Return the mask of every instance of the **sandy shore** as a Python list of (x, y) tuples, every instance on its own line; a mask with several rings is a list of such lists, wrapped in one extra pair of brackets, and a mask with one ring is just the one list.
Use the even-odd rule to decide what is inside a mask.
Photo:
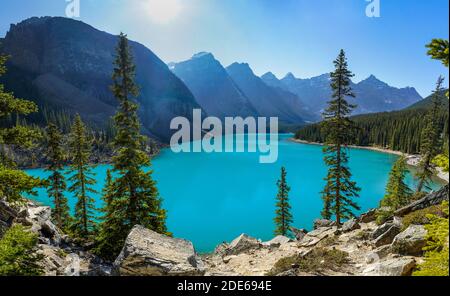
[[(408, 154), (401, 152), (383, 148), (377, 147), (360, 146), (350, 145), (349, 148), (368, 150), (397, 155), (401, 156), (401, 154), (405, 156), (407, 160), (407, 164), (411, 166), (417, 167), (420, 161), (420, 156), (418, 155), (414, 155)], [(447, 172), (443, 172), (442, 169), (438, 168), (438, 172), (437, 177), (447, 183), (449, 183), (449, 173)], [(303, 144), (324, 146), (324, 144), (323, 143), (311, 142), (308, 141), (291, 138), (290, 141)]]

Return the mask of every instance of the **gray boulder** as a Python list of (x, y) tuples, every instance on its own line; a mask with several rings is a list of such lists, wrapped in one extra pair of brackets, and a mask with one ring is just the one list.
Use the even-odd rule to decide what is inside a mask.
[(0, 238), (4, 232), (10, 227), (11, 227), (14, 221), (18, 215), (18, 211), (10, 206), (9, 204), (4, 201), (0, 199)]
[(64, 275), (67, 276), (80, 276), (80, 257), (76, 254), (73, 253), (66, 256), (68, 257), (65, 258), (66, 264), (66, 266), (64, 270)]
[(400, 228), (399, 228), (395, 226), (391, 226), (388, 230), (373, 241), (374, 245), (377, 247), (383, 246), (384, 245), (391, 244), (395, 237), (400, 231)]
[(404, 231), (396, 236), (394, 239), (391, 247), (393, 252), (403, 255), (419, 256), (423, 254), (423, 249), (426, 245), (426, 241), (427, 231), (424, 226), (420, 225), (411, 225)]
[(401, 224), (392, 222), (388, 222), (378, 227), (372, 234), (372, 239), (375, 246), (378, 247), (389, 244), (391, 244), (395, 237), (396, 236), (400, 233), (401, 229)]
[(305, 235), (309, 232), (304, 229), (298, 229), (294, 227), (292, 227), (290, 228), (297, 241), (301, 241), (305, 236)]
[(336, 230), (336, 227), (327, 227), (329, 228), (322, 227), (306, 234), (304, 238), (300, 241), (300, 246), (305, 247), (310, 247), (314, 246), (324, 239), (334, 234)]
[(383, 276), (409, 276), (412, 274), (413, 270), (416, 266), (416, 262), (413, 258), (403, 257), (395, 258), (380, 262), (378, 266), (378, 275)]
[(366, 255), (365, 260), (366, 258), (366, 263), (370, 264), (376, 262), (377, 262), (386, 257), (390, 254), (390, 247), (389, 245), (386, 245), (379, 247), (374, 250)]
[(368, 223), (372, 222), (376, 220), (376, 209), (372, 209), (367, 212), (361, 215), (358, 220), (361, 223)]
[(133, 276), (194, 276), (203, 275), (205, 271), (203, 263), (196, 253), (192, 243), (186, 240), (172, 238), (147, 229), (142, 226), (135, 226), (127, 237), (125, 244), (120, 254), (114, 263), (114, 273), (118, 275)]
[(267, 242), (263, 242), (262, 245), (266, 247), (278, 247), (282, 245), (287, 243), (292, 242), (292, 239), (288, 238), (289, 237), (278, 235), (280, 236), (278, 236)]
[(330, 220), (324, 219), (318, 219), (314, 221), (313, 227), (315, 230), (319, 228), (326, 227), (330, 227), (335, 226), (335, 222)]
[(446, 185), (446, 186), (439, 190), (440, 191), (434, 192), (429, 194), (423, 198), (415, 202), (414, 202), (407, 206), (396, 211), (394, 215), (403, 216), (415, 211), (427, 208), (434, 205), (438, 205), (442, 203), (444, 201), (448, 201), (449, 199), (449, 185)]
[(352, 219), (344, 223), (341, 230), (344, 232), (350, 232), (359, 229), (361, 229), (361, 227), (357, 220), (356, 219)]
[(247, 251), (253, 249), (258, 249), (263, 245), (258, 240), (245, 234), (243, 234), (231, 242), (228, 246), (226, 250), (226, 254), (229, 255), (236, 255)]
[(230, 245), (225, 242), (221, 244), (216, 247), (213, 253), (220, 256), (224, 256), (226, 255), (226, 251), (229, 246)]

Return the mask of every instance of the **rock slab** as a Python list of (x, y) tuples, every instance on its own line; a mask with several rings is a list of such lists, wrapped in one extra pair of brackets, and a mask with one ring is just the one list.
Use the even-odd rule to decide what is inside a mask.
[(423, 253), (423, 249), (426, 245), (426, 241), (427, 231), (423, 225), (410, 225), (406, 230), (399, 234), (395, 237), (391, 247), (394, 252), (402, 255), (421, 256)]
[(124, 247), (120, 254), (114, 263), (114, 274), (124, 276), (202, 276), (205, 272), (203, 263), (196, 253), (192, 243), (186, 240), (173, 238), (163, 235), (157, 233), (141, 226), (135, 226), (127, 237)]

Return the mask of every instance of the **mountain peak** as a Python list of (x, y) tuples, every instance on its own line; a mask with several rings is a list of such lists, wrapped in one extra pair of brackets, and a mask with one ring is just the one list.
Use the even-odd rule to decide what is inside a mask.
[(375, 75), (371, 74), (369, 77), (361, 81), (360, 83), (365, 83), (378, 84), (387, 85), (387, 84), (376, 77)]
[(253, 71), (249, 65), (248, 63), (240, 63), (236, 62), (227, 67), (227, 70), (229, 70), (242, 73), (245, 74), (249, 74), (253, 76), (254, 75)]
[(270, 72), (268, 72), (261, 76), (262, 79), (273, 80), (278, 80), (278, 77), (277, 79), (276, 75), (269, 71)]
[(201, 52), (194, 54), (191, 59), (198, 59), (202, 58), (207, 59), (215, 59), (214, 55), (212, 53), (206, 52)]
[(285, 77), (284, 76), (283, 80), (295, 80), (297, 79), (292, 72), (288, 72), (290, 73), (287, 73)]

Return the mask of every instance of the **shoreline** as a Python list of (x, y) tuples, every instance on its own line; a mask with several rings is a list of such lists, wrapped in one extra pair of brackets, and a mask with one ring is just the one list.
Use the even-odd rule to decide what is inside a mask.
[[(348, 148), (367, 150), (396, 155), (400, 156), (404, 155), (407, 160), (407, 164), (412, 167), (417, 167), (420, 160), (420, 156), (418, 155), (409, 154), (384, 148), (368, 146), (349, 145)], [(437, 168), (437, 173), (435, 176), (440, 180), (448, 184), (449, 182), (449, 172), (443, 172), (441, 168)], [(288, 140), (295, 143), (311, 145), (324, 146), (324, 143), (313, 142), (292, 138), (288, 139)]]

